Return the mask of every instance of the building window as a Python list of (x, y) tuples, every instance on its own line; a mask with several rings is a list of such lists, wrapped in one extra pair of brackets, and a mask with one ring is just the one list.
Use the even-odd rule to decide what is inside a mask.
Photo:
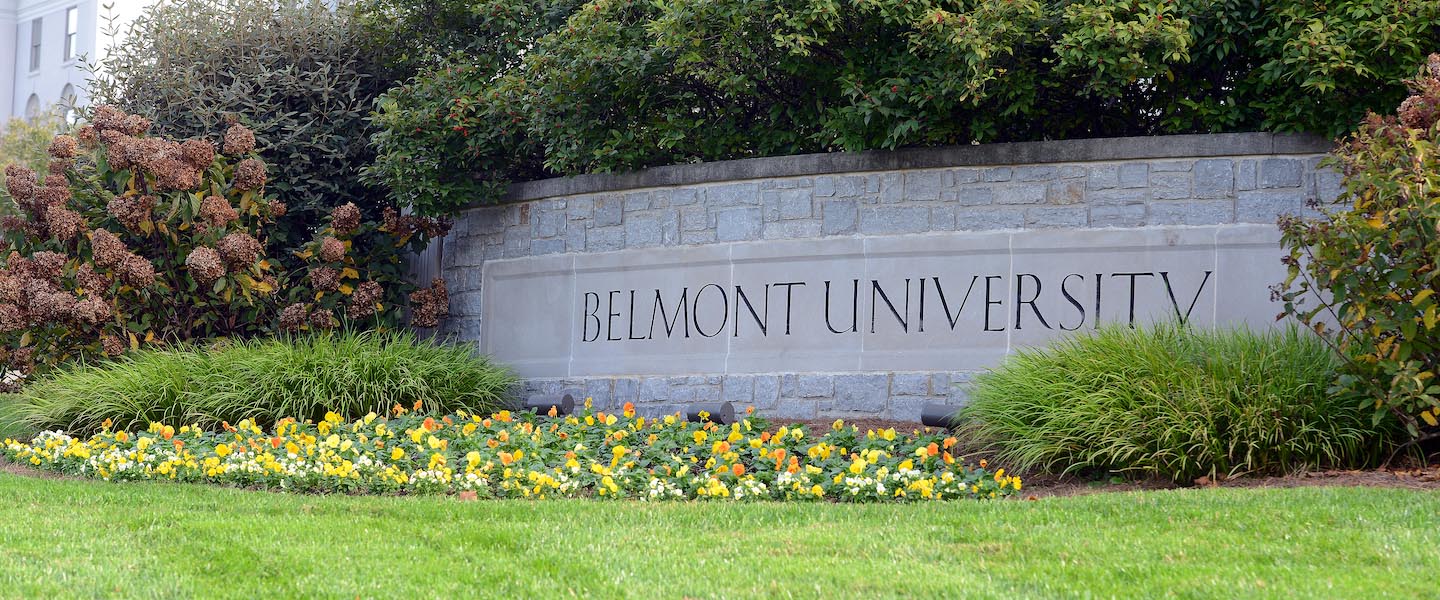
[(71, 7), (66, 10), (66, 33), (64, 41), (64, 60), (68, 61), (75, 58), (76, 54), (78, 38), (78, 7)]
[(73, 85), (67, 83), (62, 90), (60, 102), (62, 111), (66, 122), (70, 124), (74, 124), (78, 121), (78, 117), (76, 109), (77, 97)]
[(27, 100), (25, 111), (25, 118), (32, 121), (39, 115), (40, 109), (40, 103), (38, 95), (32, 93)]
[(42, 19), (37, 18), (32, 21), (31, 29), (30, 52), (30, 71), (39, 71), (41, 59), (42, 27)]

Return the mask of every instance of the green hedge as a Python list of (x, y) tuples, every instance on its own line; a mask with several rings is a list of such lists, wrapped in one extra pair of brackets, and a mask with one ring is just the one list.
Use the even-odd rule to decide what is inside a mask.
[(482, 33), (450, 35), (431, 15), (465, 13), (462, 0), (373, 0), (380, 5), (373, 20), (400, 32), (421, 32), (438, 52), (455, 51), (451, 60), (388, 92), (378, 105), (377, 160), (366, 174), (423, 211), (444, 212), (482, 197), (497, 198), (507, 180), (633, 169), (658, 165), (812, 152), (1086, 137), (1265, 130), (1338, 134), (1351, 129), (1367, 111), (1391, 107), (1406, 95), (1402, 82), (1440, 42), (1440, 0), (1339, 0), (1319, 5), (1310, 0), (1019, 0), (993, 1), (883, 0), (838, 4), (829, 0), (755, 2), (596, 0), (497, 0), (458, 25)]
[(29, 385), (2, 408), (0, 419), (35, 430), (56, 428), (80, 435), (97, 429), (108, 419), (115, 429), (144, 429), (149, 423), (198, 424), (209, 429), (248, 418), (264, 426), (285, 417), (320, 420), (331, 410), (350, 420), (372, 411), (383, 414), (397, 404), (410, 410), (418, 401), (425, 412), (450, 413), (463, 409), (478, 412), (499, 409), (515, 379), (509, 370), (474, 354), (471, 346), (434, 343), (417, 339), (412, 333), (366, 333), (318, 335), (288, 339), (223, 343), (207, 348), (134, 352), (111, 362), (62, 370)]
[(1140, 477), (1157, 476), (1186, 482), (1197, 477), (1254, 473), (1278, 474), (1321, 467), (1364, 467), (1382, 461), (1393, 448), (1394, 424), (1372, 425), (1373, 409), (1328, 394), (1338, 361), (1331, 349), (1318, 337), (1293, 329), (1284, 332), (1218, 331), (1162, 326), (1151, 329), (1111, 328), (1057, 343), (1049, 349), (1023, 352), (975, 381), (969, 406), (961, 411), (962, 428), (994, 451), (997, 459), (1017, 470), (1061, 473), (1108, 472)]

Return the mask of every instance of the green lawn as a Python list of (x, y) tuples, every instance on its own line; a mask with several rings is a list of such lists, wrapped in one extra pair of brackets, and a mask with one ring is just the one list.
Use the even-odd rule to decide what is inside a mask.
[(962, 502), (913, 505), (649, 504), (595, 501), (460, 501), (447, 497), (317, 497), (180, 485), (43, 480), (0, 473), (0, 597), (104, 596), (359, 597), (565, 596), (624, 597), (858, 596), (989, 597), (1123, 596), (1400, 597), (1434, 595), (1440, 555), (1440, 494), (1389, 489), (1319, 488), (1276, 490), (1222, 489), (1119, 493), (1026, 502)]

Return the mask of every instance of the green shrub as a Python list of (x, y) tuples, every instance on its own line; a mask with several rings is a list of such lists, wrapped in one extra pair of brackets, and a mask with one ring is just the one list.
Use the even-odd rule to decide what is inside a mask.
[(1440, 54), (1432, 54), (1420, 78), (1409, 82), (1414, 93), (1398, 107), (1398, 117), (1370, 115), (1357, 132), (1337, 149), (1337, 162), (1345, 174), (1345, 206), (1325, 212), (1322, 219), (1282, 219), (1283, 243), (1288, 249), (1289, 278), (1276, 289), (1289, 313), (1330, 337), (1353, 358), (1341, 365), (1338, 383), (1348, 401), (1374, 411), (1374, 419), (1398, 418), (1412, 438), (1419, 438), (1440, 427), (1440, 300), (1440, 243), (1435, 226), (1440, 217), (1440, 97)]
[(1440, 0), (1339, 0), (1320, 7), (1310, 0), (1251, 2), (1232, 0), (1012, 0), (1007, 2), (895, 0), (838, 4), (829, 0), (754, 2), (595, 0), (576, 5), (528, 0), (495, 0), (476, 5), (458, 0), (377, 0), (403, 31), (427, 31), (444, 51), (462, 48), (429, 15), (465, 11), (506, 35), (485, 39), (517, 45), (523, 52), (460, 54), (387, 93), (378, 109), (377, 159), (366, 175), (425, 211), (440, 213), (482, 198), (496, 199), (506, 180), (641, 168), (665, 164), (810, 152), (1084, 137), (1258, 130), (1311, 131), (1334, 136), (1349, 130), (1364, 111), (1395, 103), (1405, 94), (1398, 81), (1440, 38)]
[(1391, 448), (1388, 423), (1373, 425), (1366, 410), (1326, 392), (1338, 362), (1324, 341), (1294, 328), (1282, 333), (1196, 330), (1170, 325), (1150, 329), (1110, 328), (1057, 343), (1048, 349), (1024, 351), (975, 381), (970, 403), (960, 414), (964, 430), (997, 452), (996, 458), (1018, 470), (1069, 473), (1097, 471), (1189, 481), (1200, 476), (1227, 476), (1251, 473), (1282, 473), (1321, 467), (1356, 467), (1374, 464)]
[(237, 118), (255, 133), (257, 147), (273, 166), (271, 192), (289, 207), (291, 216), (275, 234), (276, 241), (291, 246), (304, 243), (334, 207), (354, 202), (367, 220), (379, 220), (386, 194), (358, 179), (358, 170), (372, 160), (368, 117), (374, 99), (396, 82), (385, 64), (385, 51), (401, 51), (403, 46), (370, 44), (370, 37), (354, 17), (350, 4), (309, 1), (293, 3), (262, 0), (170, 0), (148, 7), (126, 30), (126, 43), (116, 47), (96, 68), (93, 99), (153, 119), (155, 133), (179, 138), (218, 136)]
[(484, 412), (499, 408), (515, 379), (508, 370), (474, 354), (471, 347), (418, 340), (412, 333), (333, 333), (308, 336), (217, 344), (210, 347), (136, 352), (106, 363), (59, 370), (25, 388), (17, 405), (18, 421), (33, 429), (59, 428), (75, 432), (96, 431), (108, 420), (116, 428), (144, 428), (151, 422), (200, 425), (209, 429), (247, 419), (260, 424), (272, 424), (282, 417), (320, 420), (331, 410), (351, 420), (373, 411), (383, 415), (396, 405), (439, 413), (463, 410)]

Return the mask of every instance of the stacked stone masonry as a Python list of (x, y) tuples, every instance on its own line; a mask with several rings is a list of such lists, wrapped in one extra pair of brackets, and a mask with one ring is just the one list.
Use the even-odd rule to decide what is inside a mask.
[[(824, 174), (614, 190), (540, 198), (470, 209), (461, 215), (445, 244), (440, 266), (451, 287), (451, 315), (445, 330), (467, 340), (479, 339), (481, 267), (488, 260), (567, 253), (593, 253), (632, 249), (764, 240), (891, 235), (949, 231), (1106, 228), (1275, 222), (1281, 214), (1310, 212), (1307, 201), (1334, 202), (1342, 192), (1341, 175), (1319, 166), (1324, 154), (1313, 144), (1298, 144), (1293, 153), (988, 165)], [(796, 373), (528, 380), (522, 393), (582, 391), (604, 408), (628, 401), (660, 413), (696, 401), (731, 400), (785, 418), (815, 418), (861, 414), (913, 420), (925, 402), (964, 403), (964, 384), (972, 373)]]

